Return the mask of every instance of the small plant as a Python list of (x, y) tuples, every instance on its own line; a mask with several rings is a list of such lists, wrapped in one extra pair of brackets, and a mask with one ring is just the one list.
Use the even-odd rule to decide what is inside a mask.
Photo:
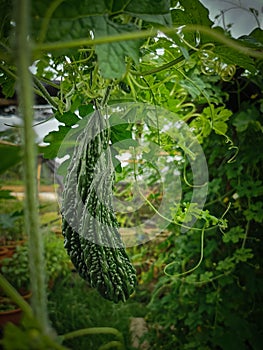
[[(28, 254), (28, 244), (17, 245), (15, 252), (12, 257), (3, 259), (2, 264), (1, 271), (4, 276), (17, 290), (22, 292), (30, 290), (29, 265)], [(60, 276), (65, 276), (71, 272), (71, 266), (70, 261), (63, 247), (63, 240), (56, 236), (49, 233), (45, 235), (45, 248), (46, 268), (48, 284), (52, 285), (55, 280)]]
[(0, 214), (0, 223), (1, 235), (1, 239), (3, 243), (8, 244), (9, 242), (21, 240), (23, 237), (22, 220), (22, 213), (17, 211), (9, 214)]
[(54, 283), (55, 280), (60, 277), (64, 277), (68, 276), (71, 272), (73, 267), (69, 258), (63, 246), (63, 240), (59, 236), (49, 233), (45, 235), (45, 241), (44, 239), (45, 248), (46, 272), (49, 283), (50, 284)]
[(17, 290), (22, 292), (29, 291), (30, 289), (29, 267), (28, 262), (28, 250), (27, 245), (17, 245), (15, 252), (12, 257), (3, 259), (2, 262), (1, 271), (5, 277)]

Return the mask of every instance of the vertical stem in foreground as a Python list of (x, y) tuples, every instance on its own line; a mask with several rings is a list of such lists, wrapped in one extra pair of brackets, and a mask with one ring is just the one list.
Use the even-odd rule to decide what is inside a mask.
[(18, 0), (14, 2), (15, 7), (14, 9), (16, 16), (16, 43), (15, 54), (17, 58), (19, 104), (23, 119), (23, 141), (24, 163), (25, 201), (25, 226), (29, 239), (29, 250), (30, 276), (32, 292), (32, 306), (34, 314), (45, 333), (48, 329), (47, 302), (45, 284), (45, 278), (43, 241), (39, 229), (37, 178), (36, 156), (37, 156), (34, 132), (32, 127), (33, 121), (33, 95), (31, 75), (29, 69), (31, 62), (31, 47), (29, 39), (30, 15), (30, 0)]

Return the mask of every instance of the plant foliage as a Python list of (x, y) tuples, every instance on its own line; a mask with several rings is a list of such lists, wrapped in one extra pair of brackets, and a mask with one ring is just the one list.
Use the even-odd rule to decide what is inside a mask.
[[(53, 110), (53, 115), (60, 124), (57, 130), (50, 131), (44, 138), (46, 145), (38, 148), (47, 159), (65, 155), (75, 146), (66, 142), (69, 134), (78, 135), (80, 124), (86, 124), (94, 108), (99, 109), (134, 102), (153, 106), (144, 116), (143, 123), (128, 110), (125, 117), (113, 112), (108, 116), (111, 121), (111, 150), (116, 173), (116, 184), (142, 177), (145, 184), (157, 186), (147, 197), (143, 210), (159, 215), (157, 205), (162, 195), (159, 185), (161, 177), (156, 171), (155, 156), (161, 146), (177, 170), (175, 175), (171, 166), (161, 168), (167, 170), (165, 177), (168, 182), (180, 179), (182, 196), (169, 210), (169, 237), (160, 243), (150, 245), (150, 253), (143, 247), (134, 249), (142, 259), (156, 258), (149, 270), (141, 270), (139, 278), (142, 286), (149, 289), (152, 297), (147, 299), (148, 306), (149, 339), (153, 349), (260, 349), (262, 342), (262, 247), (262, 199), (263, 193), (262, 172), (263, 52), (262, 29), (257, 28), (248, 35), (234, 40), (228, 28), (214, 28), (207, 9), (198, 0), (162, 1), (144, 0), (119, 1), (61, 0), (31, 1), (30, 11), (31, 25), (28, 39), (32, 49), (32, 78), (35, 94), (44, 98)], [(15, 53), (15, 4), (5, 0), (0, 2), (0, 76), (1, 92), (5, 98), (14, 97), (18, 74)], [(203, 148), (209, 171), (208, 196), (204, 208), (199, 208), (197, 201), (204, 196), (206, 186), (200, 184), (199, 198), (193, 201), (194, 177), (191, 171), (191, 160), (196, 156), (182, 135), (175, 143), (170, 132), (160, 132), (158, 126), (164, 119), (158, 108), (162, 108), (173, 114), (177, 123), (185, 123)], [(19, 148), (1, 143), (1, 153), (12, 151), (11, 157), (2, 164), (1, 171), (20, 160)], [(125, 166), (119, 161), (119, 156), (130, 150), (141, 155)], [(135, 213), (128, 218), (119, 216), (122, 223), (132, 225), (142, 212)], [(138, 140), (149, 140), (152, 147), (140, 147)], [(59, 170), (63, 176), (67, 173), (68, 159)], [(131, 199), (130, 186), (125, 193), (116, 194)], [(49, 94), (47, 87), (55, 88), (55, 94)]]

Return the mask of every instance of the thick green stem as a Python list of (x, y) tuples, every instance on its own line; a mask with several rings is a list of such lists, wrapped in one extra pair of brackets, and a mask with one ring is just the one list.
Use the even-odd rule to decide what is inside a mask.
[(36, 160), (37, 156), (35, 140), (35, 135), (32, 127), (33, 121), (33, 85), (29, 67), (31, 63), (31, 46), (29, 40), (29, 27), (30, 19), (29, 15), (30, 5), (30, 0), (19, 0), (15, 2), (16, 22), (16, 45), (15, 52), (17, 59), (18, 83), (19, 103), (20, 109), (23, 119), (23, 141), (24, 163), (25, 199), (25, 226), (29, 239), (29, 249), (30, 277), (32, 292), (32, 306), (34, 315), (39, 322), (43, 331), (47, 333), (48, 327), (48, 323), (44, 269), (44, 258), (43, 243), (39, 228), (38, 204), (37, 185), (37, 173)]
[[(80, 39), (68, 41), (55, 42), (49, 43), (41, 43), (35, 45), (33, 51), (35, 55), (39, 55), (42, 52), (47, 52), (64, 49), (73, 48), (78, 48), (82, 46), (91, 46), (129, 40), (133, 40), (156, 36), (160, 30), (161, 29), (155, 28), (157, 29), (143, 30), (115, 35), (110, 36), (106, 36), (93, 39)], [(246, 46), (242, 43), (240, 41), (229, 38), (223, 34), (214, 29), (205, 26), (199, 25), (185, 25), (182, 30), (185, 32), (194, 32), (198, 31), (201, 33), (210, 37), (216, 41), (229, 47), (243, 54), (260, 59), (263, 58), (263, 52), (259, 50)], [(169, 27), (165, 28), (162, 28), (161, 31), (165, 34), (169, 35), (174, 34), (178, 31), (178, 27)]]

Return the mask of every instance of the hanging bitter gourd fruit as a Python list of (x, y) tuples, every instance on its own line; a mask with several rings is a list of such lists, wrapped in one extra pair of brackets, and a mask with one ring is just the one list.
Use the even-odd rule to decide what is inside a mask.
[(113, 194), (114, 169), (109, 148), (109, 129), (103, 116), (100, 111), (96, 110), (79, 136), (69, 165), (64, 188), (62, 202), (62, 232), (64, 236), (64, 245), (75, 267), (81, 276), (105, 298), (117, 302), (127, 300), (134, 290), (136, 283), (136, 272), (129, 259), (118, 230), (118, 223), (113, 208), (112, 202)]

